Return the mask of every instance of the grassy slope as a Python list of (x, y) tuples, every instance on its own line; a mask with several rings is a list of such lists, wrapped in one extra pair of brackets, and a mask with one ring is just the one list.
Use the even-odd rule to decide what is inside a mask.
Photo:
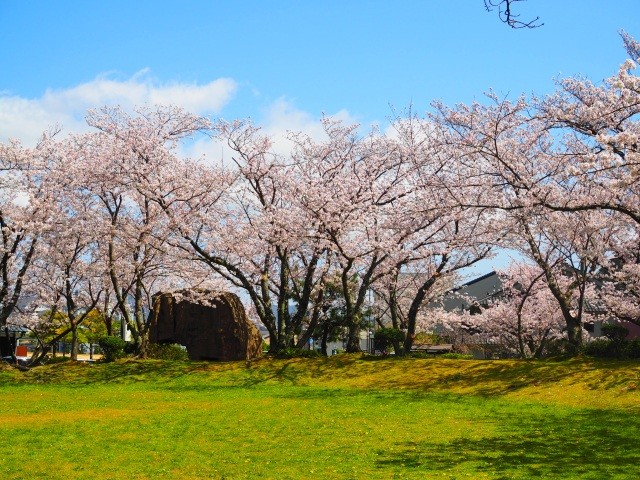
[(51, 478), (411, 478), (640, 478), (640, 448), (636, 442), (640, 424), (640, 363), (573, 360), (564, 362), (470, 361), (419, 359), (369, 359), (343, 355), (327, 359), (266, 360), (219, 364), (157, 362), (125, 362), (107, 365), (52, 365), (27, 372), (0, 371), (0, 427), (5, 443), (0, 454), (0, 475), (3, 479), (47, 476)]

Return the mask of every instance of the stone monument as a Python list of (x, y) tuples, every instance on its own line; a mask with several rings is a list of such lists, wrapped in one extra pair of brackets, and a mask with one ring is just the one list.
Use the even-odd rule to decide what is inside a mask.
[(247, 360), (259, 357), (262, 352), (262, 339), (258, 329), (248, 318), (241, 302), (235, 294), (227, 292), (217, 292), (197, 290), (184, 290), (172, 293), (161, 293), (154, 296), (153, 310), (150, 314), (150, 342), (155, 343), (174, 343), (186, 346), (190, 360), (217, 360), (222, 361)]

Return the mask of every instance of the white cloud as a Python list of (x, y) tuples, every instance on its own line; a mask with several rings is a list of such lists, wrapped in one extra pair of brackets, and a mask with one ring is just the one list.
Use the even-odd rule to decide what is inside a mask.
[[(319, 141), (326, 137), (319, 117), (298, 108), (288, 99), (281, 97), (269, 105), (263, 112), (262, 117), (254, 123), (261, 128), (261, 132), (272, 139), (272, 152), (285, 156), (289, 154), (293, 146), (292, 142), (287, 138), (290, 132), (302, 132)], [(204, 138), (182, 147), (181, 153), (194, 158), (205, 158), (208, 163), (215, 164), (223, 163), (227, 165), (233, 164), (232, 160), (234, 153), (225, 142)], [(333, 118), (341, 120), (349, 125), (358, 122), (345, 110), (341, 110), (335, 114), (329, 115)]]
[(229, 79), (219, 79), (199, 87), (185, 88), (185, 85), (174, 85), (152, 90), (149, 93), (149, 104), (155, 104), (167, 103), (179, 105), (189, 111), (198, 113), (219, 112), (229, 100), (236, 88), (235, 82)]
[[(319, 116), (314, 116), (307, 112), (299, 109), (290, 101), (285, 98), (280, 98), (270, 105), (264, 116), (263, 125), (263, 131), (273, 139), (274, 150), (276, 153), (285, 154), (290, 151), (292, 144), (287, 138), (288, 132), (303, 132), (315, 140), (319, 141), (325, 138), (324, 130)], [(344, 109), (328, 116), (342, 121), (348, 125), (358, 123), (355, 118), (350, 115), (348, 111)]]
[(55, 90), (48, 89), (41, 97), (30, 99), (4, 93), (0, 94), (0, 123), (3, 127), (0, 137), (0, 141), (5, 141), (9, 138), (17, 138), (27, 145), (32, 145), (44, 131), (55, 125), (62, 127), (64, 132), (81, 132), (88, 129), (83, 119), (87, 110), (105, 105), (120, 105), (126, 109), (131, 109), (135, 106), (162, 104), (171, 104), (180, 106), (193, 113), (202, 114), (218, 113), (230, 100), (237, 88), (236, 82), (228, 78), (220, 78), (203, 85), (176, 82), (163, 84), (152, 79), (147, 70), (143, 70), (128, 79), (122, 80), (110, 78), (106, 75), (100, 76), (91, 81), (67, 89)]
[[(277, 136), (284, 135), (288, 131), (303, 131), (315, 139), (321, 139), (324, 135), (323, 129), (319, 118), (295, 107), (293, 103), (285, 98), (280, 98), (271, 104), (267, 110), (263, 121), (265, 132)], [(346, 110), (341, 110), (329, 116), (342, 121), (346, 124), (358, 123)]]
[(19, 139), (26, 145), (33, 145), (45, 130), (58, 125), (63, 125), (73, 131), (81, 131), (83, 127), (82, 122), (72, 116), (69, 112), (59, 111), (52, 111), (44, 106), (41, 100), (33, 100), (16, 97), (2, 96), (0, 100), (0, 123), (3, 127), (0, 133), (0, 141), (5, 141), (9, 138)]
[[(0, 125), (4, 125), (0, 133), (0, 141), (5, 142), (9, 137), (18, 139), (28, 146), (34, 145), (43, 132), (53, 127), (62, 127), (62, 134), (89, 131), (85, 121), (86, 111), (91, 108), (98, 108), (104, 105), (119, 105), (128, 111), (136, 106), (160, 104), (178, 105), (196, 114), (218, 114), (230, 102), (238, 87), (233, 79), (221, 78), (202, 85), (175, 82), (161, 83), (151, 77), (148, 70), (142, 70), (129, 78), (118, 79), (111, 73), (101, 75), (90, 81), (65, 89), (49, 89), (39, 98), (27, 98), (0, 91)], [(262, 129), (263, 133), (273, 138), (274, 152), (284, 155), (289, 153), (292, 145), (287, 136), (289, 132), (303, 132), (320, 141), (324, 136), (319, 114), (312, 114), (299, 108), (287, 98), (281, 97), (264, 108), (256, 122)], [(207, 137), (201, 137), (181, 146), (181, 154), (193, 157), (205, 157), (207, 162), (218, 163), (223, 159), (226, 164), (231, 163), (232, 152), (226, 144)], [(357, 122), (345, 109), (331, 115), (349, 124)]]

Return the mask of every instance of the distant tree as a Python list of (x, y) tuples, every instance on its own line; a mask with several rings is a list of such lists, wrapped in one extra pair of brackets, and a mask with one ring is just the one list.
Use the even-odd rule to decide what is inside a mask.
[[(320, 340), (320, 348), (323, 355), (328, 355), (328, 342), (337, 341), (344, 333), (346, 325), (346, 309), (341, 278), (334, 271), (334, 275), (323, 281), (321, 291), (322, 295), (315, 299), (313, 312), (317, 312), (317, 320), (314, 324), (313, 337)], [(355, 278), (349, 281), (350, 294), (355, 295), (358, 287), (358, 283)], [(366, 328), (363, 317), (362, 328)]]
[(405, 335), (403, 331), (396, 328), (382, 328), (375, 331), (374, 338), (374, 348), (386, 354), (391, 346), (393, 346), (396, 353), (398, 353), (396, 349), (403, 343)]
[(18, 320), (20, 325), (29, 329), (31, 336), (37, 341), (33, 352), (29, 360), (29, 365), (38, 365), (50, 352), (55, 356), (56, 350), (59, 342), (67, 342), (72, 338), (70, 336), (72, 329), (69, 325), (68, 317), (65, 313), (58, 310), (57, 306), (52, 307), (54, 308)]
[(93, 359), (93, 346), (98, 343), (99, 339), (105, 336), (109, 335), (107, 331), (107, 323), (106, 323), (102, 313), (95, 308), (88, 312), (82, 326), (82, 332), (84, 339), (88, 342), (90, 359)]

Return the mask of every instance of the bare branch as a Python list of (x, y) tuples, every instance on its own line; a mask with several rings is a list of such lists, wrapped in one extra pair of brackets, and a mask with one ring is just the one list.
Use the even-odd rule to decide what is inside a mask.
[(513, 12), (511, 7), (517, 2), (524, 1), (526, 0), (484, 0), (484, 4), (487, 11), (490, 12), (497, 8), (498, 10), (498, 15), (501, 21), (506, 24), (515, 29), (524, 28), (537, 28), (545, 24), (540, 22), (540, 18), (537, 16), (533, 19), (529, 21), (523, 21), (519, 20), (520, 15)]

